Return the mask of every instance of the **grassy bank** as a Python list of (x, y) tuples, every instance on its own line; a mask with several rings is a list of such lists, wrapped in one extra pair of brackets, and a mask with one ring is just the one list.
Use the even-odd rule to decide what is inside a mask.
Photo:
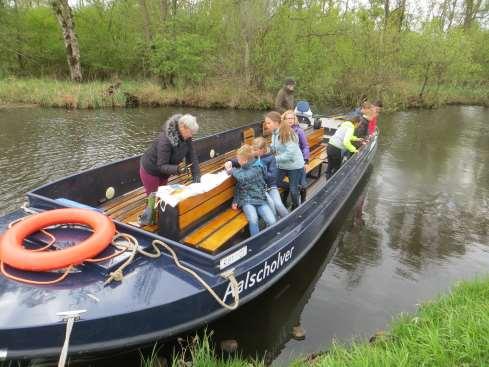
[[(335, 345), (329, 351), (317, 356), (297, 360), (290, 365), (295, 367), (318, 366), (338, 367), (391, 366), (489, 366), (489, 279), (460, 283), (449, 294), (422, 305), (414, 315), (402, 315), (393, 322), (389, 330), (379, 336), (371, 343), (355, 343), (349, 346)], [(235, 359), (229, 360), (218, 358), (206, 340), (195, 343), (191, 353), (194, 366), (239, 367), (243, 366), (260, 365), (260, 363)], [(146, 364), (147, 367), (156, 367), (156, 364)], [(176, 359), (172, 365), (178, 365)]]
[[(449, 294), (429, 303), (422, 305), (415, 315), (404, 315), (394, 322), (388, 332), (371, 344), (359, 343), (347, 347), (335, 345), (328, 353), (315, 359), (312, 364), (316, 366), (427, 366), (484, 366), (489, 365), (489, 301), (489, 278), (460, 284)], [(294, 366), (311, 365), (310, 363), (298, 362)]]
[[(211, 108), (232, 108), (262, 110), (273, 108), (274, 93), (246, 87), (235, 81), (218, 81), (200, 86), (162, 89), (155, 81), (123, 81), (116, 86), (111, 82), (92, 81), (80, 84), (50, 79), (27, 79), (7, 78), (0, 80), (0, 105), (36, 105), (44, 107), (58, 107), (70, 109), (91, 109), (107, 107), (162, 106), (181, 106)], [(402, 110), (413, 107), (432, 108), (447, 104), (483, 105), (489, 107), (489, 88), (482, 86), (463, 87), (447, 86), (429, 89), (423, 98), (418, 98), (419, 88), (417, 84), (405, 82), (395, 82), (381, 93), (387, 110)], [(309, 99), (347, 108), (352, 104), (352, 95), (362, 95), (362, 88), (355, 88), (355, 91), (338, 90), (325, 92), (321, 96), (316, 92)], [(299, 85), (298, 95), (307, 98), (306, 88), (302, 92)]]
[(96, 81), (78, 84), (67, 81), (61, 81), (49, 79), (25, 79), (7, 78), (0, 81), (0, 104), (34, 104), (44, 107), (59, 107), (71, 109), (92, 109), (105, 107), (148, 106), (154, 107), (163, 106), (186, 106), (208, 108), (266, 109), (270, 107), (274, 97), (266, 93), (238, 87), (230, 83), (211, 84), (203, 86), (167, 89), (162, 89), (157, 83), (150, 81), (122, 81), (118, 87), (112, 87), (115, 83)]

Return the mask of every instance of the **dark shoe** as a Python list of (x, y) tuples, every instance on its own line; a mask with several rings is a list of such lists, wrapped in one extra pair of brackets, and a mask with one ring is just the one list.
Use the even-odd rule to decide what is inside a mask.
[(288, 199), (289, 193), (289, 191), (287, 190), (283, 190), (280, 195), (281, 195), (282, 202), (283, 202), (285, 206), (286, 204)]
[(306, 189), (301, 189), (300, 192), (300, 196), (301, 204), (303, 204), (306, 200)]

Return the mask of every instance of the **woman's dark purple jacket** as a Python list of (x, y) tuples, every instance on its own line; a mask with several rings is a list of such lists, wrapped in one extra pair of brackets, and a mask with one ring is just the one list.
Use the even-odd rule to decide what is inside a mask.
[(308, 142), (303, 129), (297, 124), (291, 125), (299, 140), (299, 146), (303, 155), (304, 160), (306, 164), (308, 163), (310, 155), (310, 151)]

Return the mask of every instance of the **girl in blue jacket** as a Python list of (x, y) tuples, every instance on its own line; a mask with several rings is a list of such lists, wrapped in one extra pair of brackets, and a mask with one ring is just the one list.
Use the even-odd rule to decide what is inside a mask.
[(299, 189), (304, 171), (304, 159), (298, 143), (298, 137), (287, 122), (283, 121), (280, 114), (276, 112), (270, 112), (265, 117), (265, 125), (268, 130), (272, 132), (272, 139), (271, 150), (275, 157), (279, 169), (277, 177), (277, 182), (280, 186), (287, 175), (289, 182), (289, 189), (292, 200), (292, 210), (300, 205)]

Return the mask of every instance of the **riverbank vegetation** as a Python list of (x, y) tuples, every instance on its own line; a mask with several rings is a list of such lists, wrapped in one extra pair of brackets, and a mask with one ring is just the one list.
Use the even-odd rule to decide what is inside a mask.
[[(356, 342), (348, 346), (336, 344), (328, 351), (317, 355), (299, 359), (290, 364), (295, 367), (323, 366), (334, 367), (394, 366), (398, 367), (437, 366), (489, 366), (489, 351), (487, 347), (489, 340), (489, 279), (479, 279), (458, 284), (450, 293), (430, 302), (420, 305), (416, 313), (411, 315), (404, 314), (397, 318), (386, 332), (378, 333), (370, 343)], [(222, 367), (261, 366), (260, 362), (241, 360), (237, 358), (229, 359), (216, 357), (207, 339), (194, 343), (191, 355), (194, 366), (217, 366)], [(176, 358), (174, 365), (178, 365)]]
[[(316, 366), (414, 366), (482, 366), (489, 365), (489, 351), (487, 347), (489, 340), (489, 280), (485, 279), (459, 284), (451, 293), (431, 302), (422, 305), (414, 315), (403, 315), (393, 323), (390, 330), (376, 338), (371, 344), (361, 343), (356, 343), (348, 347), (335, 345), (329, 352), (309, 362)], [(299, 362), (294, 366), (302, 366), (308, 363)]]
[[(320, 104), (355, 105), (364, 93), (372, 99), (382, 98), (390, 109), (401, 109), (414, 106), (435, 106), (447, 103), (489, 104), (489, 31), (487, 27), (489, 2), (485, 0), (430, 0), (423, 6), (414, 0), (347, 2), (336, 0), (259, 0), (249, 1), (215, 0), (184, 1), (176, 0), (78, 0), (69, 4), (64, 0), (0, 0), (0, 102), (5, 103), (27, 102), (50, 106), (70, 106), (74, 108), (132, 105), (136, 102), (145, 105), (189, 105), (207, 107), (269, 108), (285, 77), (293, 76), (297, 81), (297, 96)], [(73, 67), (77, 59), (72, 47), (63, 41), (79, 44), (80, 74)], [(70, 17), (74, 20), (73, 35), (66, 37)], [(83, 83), (66, 83), (70, 77)]]

